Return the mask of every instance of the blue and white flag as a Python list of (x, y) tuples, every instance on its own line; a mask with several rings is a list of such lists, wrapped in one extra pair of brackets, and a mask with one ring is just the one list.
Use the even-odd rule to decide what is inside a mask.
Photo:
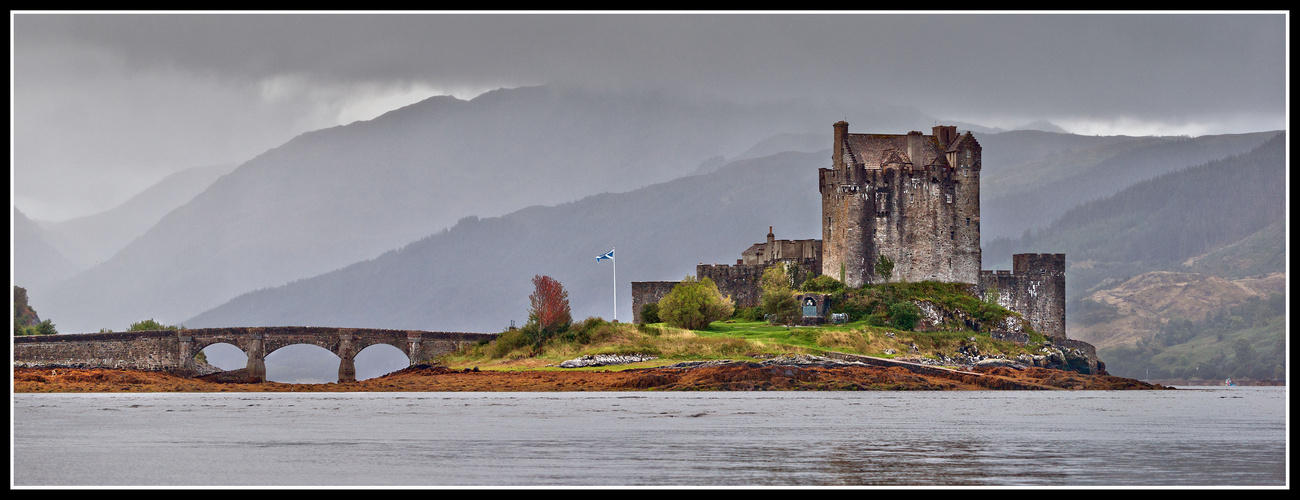
[(599, 262), (606, 259), (613, 260), (614, 258), (614, 251), (612, 248), (611, 251), (605, 254), (601, 255), (597, 257), (597, 262)]

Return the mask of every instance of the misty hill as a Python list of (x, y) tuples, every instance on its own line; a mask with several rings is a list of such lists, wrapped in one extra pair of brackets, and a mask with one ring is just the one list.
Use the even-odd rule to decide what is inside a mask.
[(1201, 261), (1206, 271), (1212, 262), (1230, 269), (1231, 256), (1224, 250), (1233, 244), (1238, 251), (1249, 252), (1253, 263), (1237, 267), (1265, 273), (1285, 271), (1285, 239), (1275, 224), (1286, 218), (1285, 135), (1275, 132), (1273, 138), (1246, 154), (1225, 158), (1134, 184), (1118, 193), (1072, 208), (1049, 227), (1018, 239), (1000, 238), (985, 246), (984, 255), (997, 256), (1023, 252), (1065, 252), (1070, 263), (1067, 273), (1068, 306), (1072, 308), (1085, 291), (1096, 286), (1109, 286), (1141, 273), (1160, 270), (1185, 271), (1184, 263)]
[(687, 177), (625, 193), (596, 195), (554, 207), (531, 207), (500, 217), (463, 219), (453, 227), (371, 260), (284, 286), (248, 293), (184, 322), (188, 326), (282, 325), (353, 326), (494, 332), (525, 321), (532, 276), (539, 274), (553, 276), (567, 288), (575, 319), (593, 316), (613, 319), (613, 263), (596, 261), (596, 257), (616, 247), (619, 320), (631, 320), (630, 281), (677, 280), (694, 273), (696, 263), (733, 263), (749, 245), (764, 240), (770, 225), (780, 239), (820, 238), (820, 202), (815, 171), (825, 164), (830, 151), (817, 153), (789, 153), (735, 162), (707, 175)]
[[(998, 135), (978, 138), (986, 152), (981, 193), (981, 238), (987, 244), (998, 237), (1020, 237), (1025, 230), (1044, 228), (1077, 204), (1113, 194), (1134, 183), (1179, 170), (1249, 151), (1277, 133), (1271, 132), (1195, 137), (1150, 137), (1132, 138), (1120, 137), (1088, 139), (1084, 137), (1025, 131)], [(1035, 158), (1051, 148), (1060, 148), (1057, 153)], [(1001, 154), (1018, 155), (1003, 159), (996, 157)], [(986, 267), (996, 263), (986, 260)]]
[[(33, 221), (15, 207), (13, 211), (13, 284), (27, 289), (44, 290), (48, 287), (72, 276), (79, 272), (80, 268), (64, 255), (48, 241), (48, 234)], [(33, 295), (43, 298), (39, 291)]]
[(1241, 240), (1208, 253), (1190, 259), (1183, 264), (1187, 270), (1194, 273), (1227, 278), (1239, 278), (1287, 271), (1286, 218), (1276, 220), (1261, 230)]
[[(68, 331), (92, 331), (152, 317), (173, 324), (250, 290), (279, 285), (365, 260), (446, 228), (465, 216), (491, 217), (534, 205), (554, 205), (596, 193), (625, 191), (692, 173), (709, 157), (732, 157), (775, 133), (825, 130), (846, 112), (797, 103), (750, 106), (656, 94), (599, 93), (567, 87), (532, 87), (492, 91), (467, 102), (443, 95), (401, 108), (372, 120), (306, 133), (243, 164), (185, 205), (176, 209), (102, 265), (79, 274), (49, 294), (48, 314), (61, 320)], [(909, 115), (913, 124), (933, 121), (911, 111), (863, 105), (855, 115), (883, 127), (910, 128), (895, 121)]]
[(64, 255), (72, 259), (74, 264), (83, 269), (91, 267), (100, 261), (106, 260), (155, 224), (167, 213), (191, 200), (194, 196), (206, 189), (219, 177), (235, 169), (235, 164), (216, 165), (190, 168), (169, 175), (148, 188), (115, 207), (100, 213), (57, 222), (35, 221), (47, 234), (47, 239)]
[[(994, 243), (1000, 246), (1013, 246), (1016, 252), (1026, 248), (1061, 247), (1076, 261), (1088, 260), (1128, 262), (1151, 261), (1180, 263), (1187, 259), (1248, 237), (1286, 216), (1285, 135), (1274, 132), (1273, 137), (1248, 153), (1224, 158), (1136, 183), (1115, 194), (1075, 206), (1046, 228), (1018, 241), (1006, 237)], [(997, 247), (990, 245), (989, 249), (995, 253)]]

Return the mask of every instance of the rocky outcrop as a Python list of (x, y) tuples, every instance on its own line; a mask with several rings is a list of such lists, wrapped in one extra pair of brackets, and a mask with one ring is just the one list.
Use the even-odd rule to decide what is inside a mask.
[(596, 355), (585, 355), (581, 357), (562, 362), (558, 367), (565, 368), (575, 368), (595, 366), (602, 366), (626, 364), (657, 359), (653, 356), (637, 354), (627, 355), (598, 354)]
[(965, 311), (945, 308), (928, 300), (914, 300), (912, 301), (921, 310), (921, 317), (915, 330), (920, 331), (928, 331), (937, 329), (943, 325), (960, 325), (965, 328), (974, 331), (992, 330), (1019, 333), (1026, 333), (1026, 323), (1022, 316), (1015, 314), (1009, 315), (999, 322), (995, 324), (986, 325), (972, 317)]
[[(981, 354), (976, 345), (971, 344), (958, 348), (958, 354), (951, 356), (942, 355), (938, 358), (910, 357), (896, 358), (920, 364), (954, 366), (967, 369), (1001, 367), (1014, 369), (1043, 368), (1080, 373), (1090, 375), (1107, 375), (1104, 364), (1088, 346), (1059, 345), (1048, 342), (1042, 344), (1037, 350), (1038, 354), (1022, 354), (1011, 358), (1001, 354), (993, 355)], [(1085, 344), (1076, 340), (1069, 343)]]

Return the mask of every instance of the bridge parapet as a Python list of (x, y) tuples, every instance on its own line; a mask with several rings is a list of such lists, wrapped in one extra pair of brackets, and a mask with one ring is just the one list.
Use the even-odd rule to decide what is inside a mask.
[(161, 331), (115, 332), (14, 337), (14, 366), (62, 366), (162, 371), (191, 376), (197, 371), (192, 357), (209, 345), (226, 342), (241, 349), (248, 357), (247, 373), (254, 380), (265, 381), (265, 356), (283, 347), (300, 344), (318, 345), (340, 356), (340, 381), (355, 381), (354, 356), (372, 344), (391, 344), (406, 354), (411, 364), (429, 361), (439, 355), (451, 352), (462, 345), (495, 338), (494, 334), (358, 328), (290, 327), (228, 327)]

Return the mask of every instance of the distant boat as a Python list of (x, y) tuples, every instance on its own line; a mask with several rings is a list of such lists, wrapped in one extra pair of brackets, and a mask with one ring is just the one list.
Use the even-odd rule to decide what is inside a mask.
[(1224, 385), (1227, 386), (1234, 386), (1236, 385), (1235, 382), (1231, 381), (1233, 380), (1229, 378), (1225, 380)]

